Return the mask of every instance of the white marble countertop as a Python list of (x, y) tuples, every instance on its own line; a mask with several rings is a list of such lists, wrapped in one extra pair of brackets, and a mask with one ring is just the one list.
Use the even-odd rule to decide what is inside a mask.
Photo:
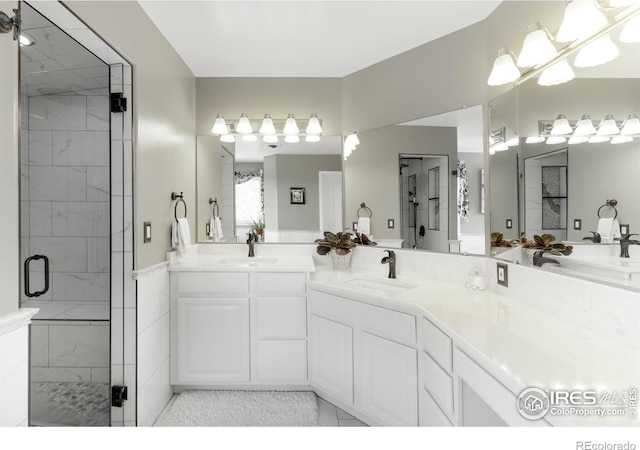
[(275, 255), (248, 257), (231, 254), (225, 255), (188, 255), (181, 259), (169, 265), (169, 271), (182, 272), (203, 272), (212, 271), (235, 272), (239, 271), (258, 272), (315, 272), (315, 266), (312, 256), (306, 255)]
[[(383, 271), (378, 272), (349, 269), (344, 271), (318, 270), (310, 277), (311, 286), (327, 292), (380, 306), (423, 315), (432, 321), (452, 338), (457, 346), (468, 354), (513, 392), (517, 396), (526, 387), (537, 387), (543, 389), (584, 389), (605, 392), (618, 392), (640, 387), (640, 350), (575, 325), (566, 324), (552, 315), (492, 291), (473, 291), (462, 286), (416, 278), (405, 277), (389, 280)], [(604, 417), (552, 416), (548, 414), (545, 419), (554, 425), (607, 426), (640, 426), (640, 421), (627, 415), (620, 417)], [(375, 280), (372, 287), (362, 287), (360, 282), (352, 280)], [(384, 282), (394, 287), (385, 289)]]

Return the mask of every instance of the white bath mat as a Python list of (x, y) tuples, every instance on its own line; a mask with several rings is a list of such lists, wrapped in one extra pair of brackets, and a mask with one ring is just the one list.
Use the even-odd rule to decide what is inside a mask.
[(310, 392), (238, 391), (212, 391), (195, 390), (182, 392), (167, 411), (162, 414), (153, 426), (160, 427), (236, 427), (240, 426), (255, 427), (281, 426), (285, 427), (318, 426), (318, 412), (317, 399), (314, 393)]

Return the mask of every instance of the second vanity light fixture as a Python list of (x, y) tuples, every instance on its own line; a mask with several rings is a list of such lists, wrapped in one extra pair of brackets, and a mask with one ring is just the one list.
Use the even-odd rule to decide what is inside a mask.
[(239, 138), (246, 142), (256, 142), (261, 135), (263, 142), (270, 144), (275, 144), (279, 142), (279, 137), (283, 136), (286, 143), (298, 143), (303, 136), (306, 142), (319, 142), (323, 131), (321, 122), (316, 113), (313, 113), (308, 120), (297, 121), (293, 114), (289, 114), (287, 119), (272, 119), (271, 114), (265, 114), (260, 124), (251, 121), (246, 113), (242, 113), (239, 119), (227, 122), (224, 118), (222, 114), (218, 114), (211, 130), (213, 134), (219, 135), (222, 142), (235, 142)]
[(487, 83), (493, 87), (513, 82), (519, 84), (538, 74), (538, 85), (551, 86), (567, 82), (574, 78), (575, 74), (567, 59), (568, 55), (578, 52), (574, 61), (574, 67), (591, 67), (606, 63), (618, 57), (620, 53), (608, 33), (623, 22), (624, 27), (620, 34), (620, 40), (625, 43), (640, 42), (640, 2), (636, 0), (572, 0), (566, 7), (562, 23), (555, 37), (539, 23), (534, 21), (529, 27), (518, 58), (504, 47), (500, 47)]
[(555, 121), (539, 121), (540, 135), (526, 138), (526, 144), (533, 144), (545, 142), (550, 145), (568, 142), (571, 145), (585, 143), (596, 143), (609, 142), (613, 144), (620, 144), (633, 141), (635, 137), (640, 137), (640, 120), (636, 114), (631, 114), (622, 122), (617, 122), (613, 115), (606, 115), (596, 127), (588, 114), (583, 115), (578, 121), (570, 122), (564, 114), (559, 114)]
[(351, 134), (347, 135), (344, 141), (343, 149), (344, 155), (345, 162), (348, 158), (360, 143), (359, 139), (355, 131)]

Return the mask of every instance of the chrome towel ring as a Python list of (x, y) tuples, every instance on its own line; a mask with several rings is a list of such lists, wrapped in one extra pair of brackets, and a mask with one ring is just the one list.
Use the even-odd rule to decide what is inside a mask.
[(599, 218), (602, 218), (601, 213), (602, 209), (604, 208), (608, 208), (613, 209), (614, 213), (614, 215), (613, 219), (617, 219), (617, 210), (615, 207), (617, 204), (617, 200), (613, 199), (609, 200), (607, 199), (604, 205), (601, 206), (598, 210), (597, 214)]
[(184, 207), (184, 218), (188, 217), (187, 216), (187, 206), (185, 201), (184, 200), (183, 192), (180, 192), (180, 194), (175, 193), (177, 192), (172, 192), (171, 196), (172, 200), (177, 200), (175, 204), (174, 211), (174, 216), (176, 221), (178, 221), (177, 209), (179, 203), (182, 203)]
[[(360, 208), (357, 211), (357, 216), (360, 217), (366, 217), (371, 218), (372, 216), (372, 211), (369, 207), (368, 208), (364, 202), (360, 204)], [(366, 214), (366, 211), (368, 211), (369, 215), (367, 216), (361, 216), (361, 211), (363, 211), (364, 210)]]

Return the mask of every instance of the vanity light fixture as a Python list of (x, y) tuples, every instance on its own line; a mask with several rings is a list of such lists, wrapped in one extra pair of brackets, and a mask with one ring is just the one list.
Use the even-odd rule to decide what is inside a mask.
[(520, 72), (515, 63), (513, 53), (507, 51), (506, 47), (501, 47), (498, 51), (498, 53), (493, 65), (493, 68), (488, 79), (487, 83), (492, 86), (497, 86), (509, 83), (517, 80), (520, 76)]
[(305, 137), (305, 141), (308, 142), (312, 143), (319, 142), (321, 139), (319, 135), (315, 134), (310, 134)]
[(601, 122), (596, 133), (597, 136), (609, 136), (613, 135), (620, 134), (620, 130), (617, 125), (615, 120), (612, 115), (607, 115)]
[(629, 115), (624, 122), (620, 134), (625, 135), (640, 135), (640, 120), (636, 114)]
[(574, 136), (579, 137), (588, 136), (596, 134), (596, 130), (591, 120), (589, 115), (585, 114), (578, 122), (575, 129), (573, 133)]
[(296, 135), (300, 132), (293, 114), (289, 114), (284, 127), (283, 131), (285, 135)]
[(265, 135), (274, 135), (276, 134), (276, 130), (271, 117), (270, 114), (265, 114), (262, 124), (259, 130), (259, 133)]
[(574, 66), (582, 68), (588, 67), (592, 67), (600, 65), (616, 59), (620, 54), (618, 47), (613, 42), (608, 33), (580, 49), (574, 61)]
[(238, 123), (236, 127), (236, 131), (241, 134), (249, 134), (253, 132), (253, 129), (249, 120), (248, 116), (244, 113), (242, 113)]
[(532, 67), (552, 59), (557, 55), (557, 49), (551, 41), (552, 37), (546, 28), (543, 28), (537, 21), (529, 26), (529, 31), (524, 40), (522, 49), (517, 60), (517, 66), (523, 68), (528, 67)]
[(220, 141), (228, 143), (234, 143), (235, 141), (235, 136), (231, 134), (220, 135)]
[(320, 135), (323, 131), (319, 120), (316, 113), (312, 113), (310, 118), (308, 124), (306, 128), (306, 132), (307, 134), (316, 135)]
[(610, 143), (613, 144), (619, 144), (631, 142), (633, 141), (633, 137), (629, 136), (619, 135), (612, 137)]
[(572, 134), (573, 130), (564, 114), (560, 114), (554, 122), (553, 126), (550, 132), (551, 136), (565, 135)]
[(607, 25), (608, 21), (605, 15), (599, 10), (595, 0), (573, 0), (567, 6), (564, 13), (564, 17), (556, 38), (560, 42), (570, 42), (589, 37)]
[(542, 86), (552, 86), (565, 83), (575, 78), (575, 73), (565, 58), (546, 68), (541, 74), (538, 80), (538, 84)]
[(347, 159), (360, 143), (360, 142), (355, 131), (354, 133), (347, 135), (344, 141), (343, 148), (345, 162)]
[(626, 43), (640, 43), (640, 16), (637, 16), (625, 24), (619, 36), (619, 41)]
[(225, 120), (222, 115), (223, 114), (218, 114), (216, 118), (213, 126), (211, 132), (215, 134), (224, 135), (228, 134), (229, 132), (228, 126), (226, 124)]

